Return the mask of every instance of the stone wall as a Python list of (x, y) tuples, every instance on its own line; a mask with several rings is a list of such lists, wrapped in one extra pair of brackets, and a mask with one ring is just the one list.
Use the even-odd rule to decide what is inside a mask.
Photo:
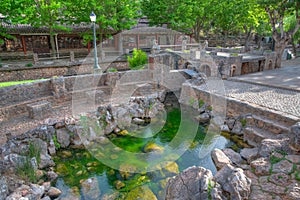
[(21, 102), (27, 101), (31, 101), (32, 99), (36, 99), (52, 95), (50, 87), (50, 80), (46, 80), (42, 81), (39, 81), (34, 83), (30, 83), (26, 84), (7, 87), (0, 88), (0, 106), (2, 107), (20, 103)]
[(88, 65), (84, 66), (77, 65), (75, 66), (56, 66), (34, 67), (12, 68), (1, 68), (0, 71), (0, 82), (16, 81), (27, 80), (33, 80), (45, 78), (50, 78), (54, 76), (69, 76), (79, 74), (83, 74), (92, 73), (93, 69), (92, 65)]
[(110, 93), (117, 83), (120, 84), (128, 82), (135, 82), (149, 80), (149, 70), (139, 70), (137, 71), (118, 72), (112, 73), (79, 75), (77, 76), (59, 77), (53, 78), (49, 80), (42, 80), (37, 82), (18, 85), (0, 88), (0, 121), (6, 119), (10, 119), (15, 116), (23, 113), (27, 112), (26, 105), (35, 102), (43, 100), (47, 100), (53, 103), (57, 103), (71, 100), (73, 95), (80, 92), (84, 95), (86, 95), (86, 91), (90, 90), (94, 90), (99, 87), (109, 90), (104, 92)]
[(197, 87), (194, 87), (189, 84), (183, 84), (181, 95), (181, 99), (180, 97), (181, 102), (186, 102), (184, 97), (188, 96), (189, 98), (200, 99), (204, 101), (205, 102), (210, 103), (212, 99), (212, 97), (215, 98), (219, 98), (224, 99), (225, 102), (226, 100), (226, 109), (226, 115), (229, 116), (235, 116), (246, 115), (250, 113), (253, 115), (256, 115), (264, 118), (271, 119), (287, 126), (291, 126), (295, 124), (299, 119), (291, 115), (290, 115), (276, 111), (271, 110), (255, 105), (247, 104), (247, 103), (230, 98), (225, 98), (217, 95), (213, 95), (205, 91), (197, 89)]
[(153, 63), (162, 65), (167, 66), (171, 69), (186, 69), (187, 67), (188, 62), (185, 55), (179, 52), (161, 52), (161, 53), (153, 55), (149, 55), (149, 63)]

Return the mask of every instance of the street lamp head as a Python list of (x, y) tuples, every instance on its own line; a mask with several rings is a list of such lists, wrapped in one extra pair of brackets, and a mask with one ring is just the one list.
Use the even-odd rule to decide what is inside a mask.
[(93, 11), (90, 15), (90, 18), (91, 22), (96, 22), (96, 16), (94, 12)]

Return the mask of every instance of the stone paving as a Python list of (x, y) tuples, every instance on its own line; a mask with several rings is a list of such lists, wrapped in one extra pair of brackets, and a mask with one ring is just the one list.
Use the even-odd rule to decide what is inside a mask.
[(281, 88), (286, 89), (291, 89), (300, 91), (300, 58), (297, 58), (297, 59), (285, 61), (282, 64), (282, 68), (272, 70), (268, 70), (256, 73), (253, 73), (235, 77), (233, 77), (229, 80), (237, 81), (241, 81), (243, 82), (254, 83), (264, 85)]
[[(288, 66), (283, 66), (283, 68), (256, 73), (245, 75), (240, 76), (229, 80), (218, 81), (214, 80), (208, 80), (206, 85), (201, 85), (198, 89), (208, 90), (212, 93), (216, 93), (242, 101), (258, 105), (267, 108), (289, 114), (300, 118), (300, 58)], [(274, 74), (271, 76), (278, 77), (271, 79), (265, 78), (271, 75), (269, 74)], [(299, 65), (297, 64), (299, 61)]]

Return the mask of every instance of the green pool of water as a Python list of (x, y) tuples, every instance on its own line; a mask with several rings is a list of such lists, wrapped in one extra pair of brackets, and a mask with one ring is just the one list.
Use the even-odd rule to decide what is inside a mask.
[[(136, 137), (136, 135), (147, 135), (156, 125), (143, 127), (138, 131), (133, 134), (129, 134), (125, 136), (114, 137), (110, 138), (110, 142), (118, 148), (106, 148), (106, 145), (101, 146), (102, 152), (94, 151), (92, 147), (87, 150), (78, 149), (68, 150), (60, 150), (55, 158), (56, 170), (60, 177), (56, 183), (56, 187), (60, 188), (65, 196), (71, 195), (79, 197), (81, 199), (88, 199), (82, 190), (82, 182), (91, 177), (96, 178), (98, 185), (100, 199), (136, 199), (136, 193), (141, 193), (140, 188), (147, 188), (142, 191), (151, 192), (159, 199), (163, 199), (166, 183), (168, 178), (173, 176), (177, 173), (191, 166), (202, 166), (209, 169), (214, 173), (217, 171), (210, 157), (210, 151), (214, 148), (223, 148), (229, 144), (228, 140), (218, 134), (212, 133), (207, 133), (206, 128), (199, 125), (191, 119), (182, 119), (181, 113), (178, 108), (168, 108), (165, 121), (159, 132), (149, 137)], [(193, 131), (193, 127), (195, 127), (196, 132), (189, 144), (187, 149), (179, 157), (176, 153), (180, 152), (178, 146), (185, 146), (180, 144), (189, 133), (189, 131)], [(160, 150), (168, 153), (165, 154), (158, 151), (145, 157), (145, 146), (154, 144)], [(123, 173), (117, 170), (121, 168), (131, 168), (140, 169), (133, 173)], [(96, 154), (106, 156), (107, 161), (100, 160), (98, 156), (93, 156)], [(161, 161), (169, 164), (159, 168)], [(171, 143), (179, 134), (178, 142)], [(113, 166), (109, 165), (111, 161), (117, 164)], [(157, 124), (162, 124), (158, 120)], [(125, 150), (121, 152), (119, 149)], [(119, 168), (114, 166), (120, 166)]]

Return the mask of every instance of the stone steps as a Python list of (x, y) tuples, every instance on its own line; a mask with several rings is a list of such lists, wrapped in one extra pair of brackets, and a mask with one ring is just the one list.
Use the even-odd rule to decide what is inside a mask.
[(269, 132), (253, 126), (247, 126), (244, 130), (244, 137), (243, 135), (244, 141), (245, 141), (249, 144), (253, 146), (258, 147), (262, 140), (267, 139), (273, 139), (277, 138), (276, 135)]
[(279, 134), (287, 134), (289, 131), (289, 126), (284, 125), (277, 121), (270, 120), (256, 115), (252, 115), (251, 117), (246, 118), (248, 127), (249, 126), (253, 126), (261, 129), (265, 131), (267, 131), (276, 135)]
[(256, 115), (253, 115), (246, 117), (246, 126), (244, 130), (244, 141), (247, 141), (249, 145), (257, 146), (260, 144), (263, 139), (276, 139), (281, 138), (285, 136), (289, 133), (289, 126), (286, 125), (280, 122), (268, 119), (267, 118)]

